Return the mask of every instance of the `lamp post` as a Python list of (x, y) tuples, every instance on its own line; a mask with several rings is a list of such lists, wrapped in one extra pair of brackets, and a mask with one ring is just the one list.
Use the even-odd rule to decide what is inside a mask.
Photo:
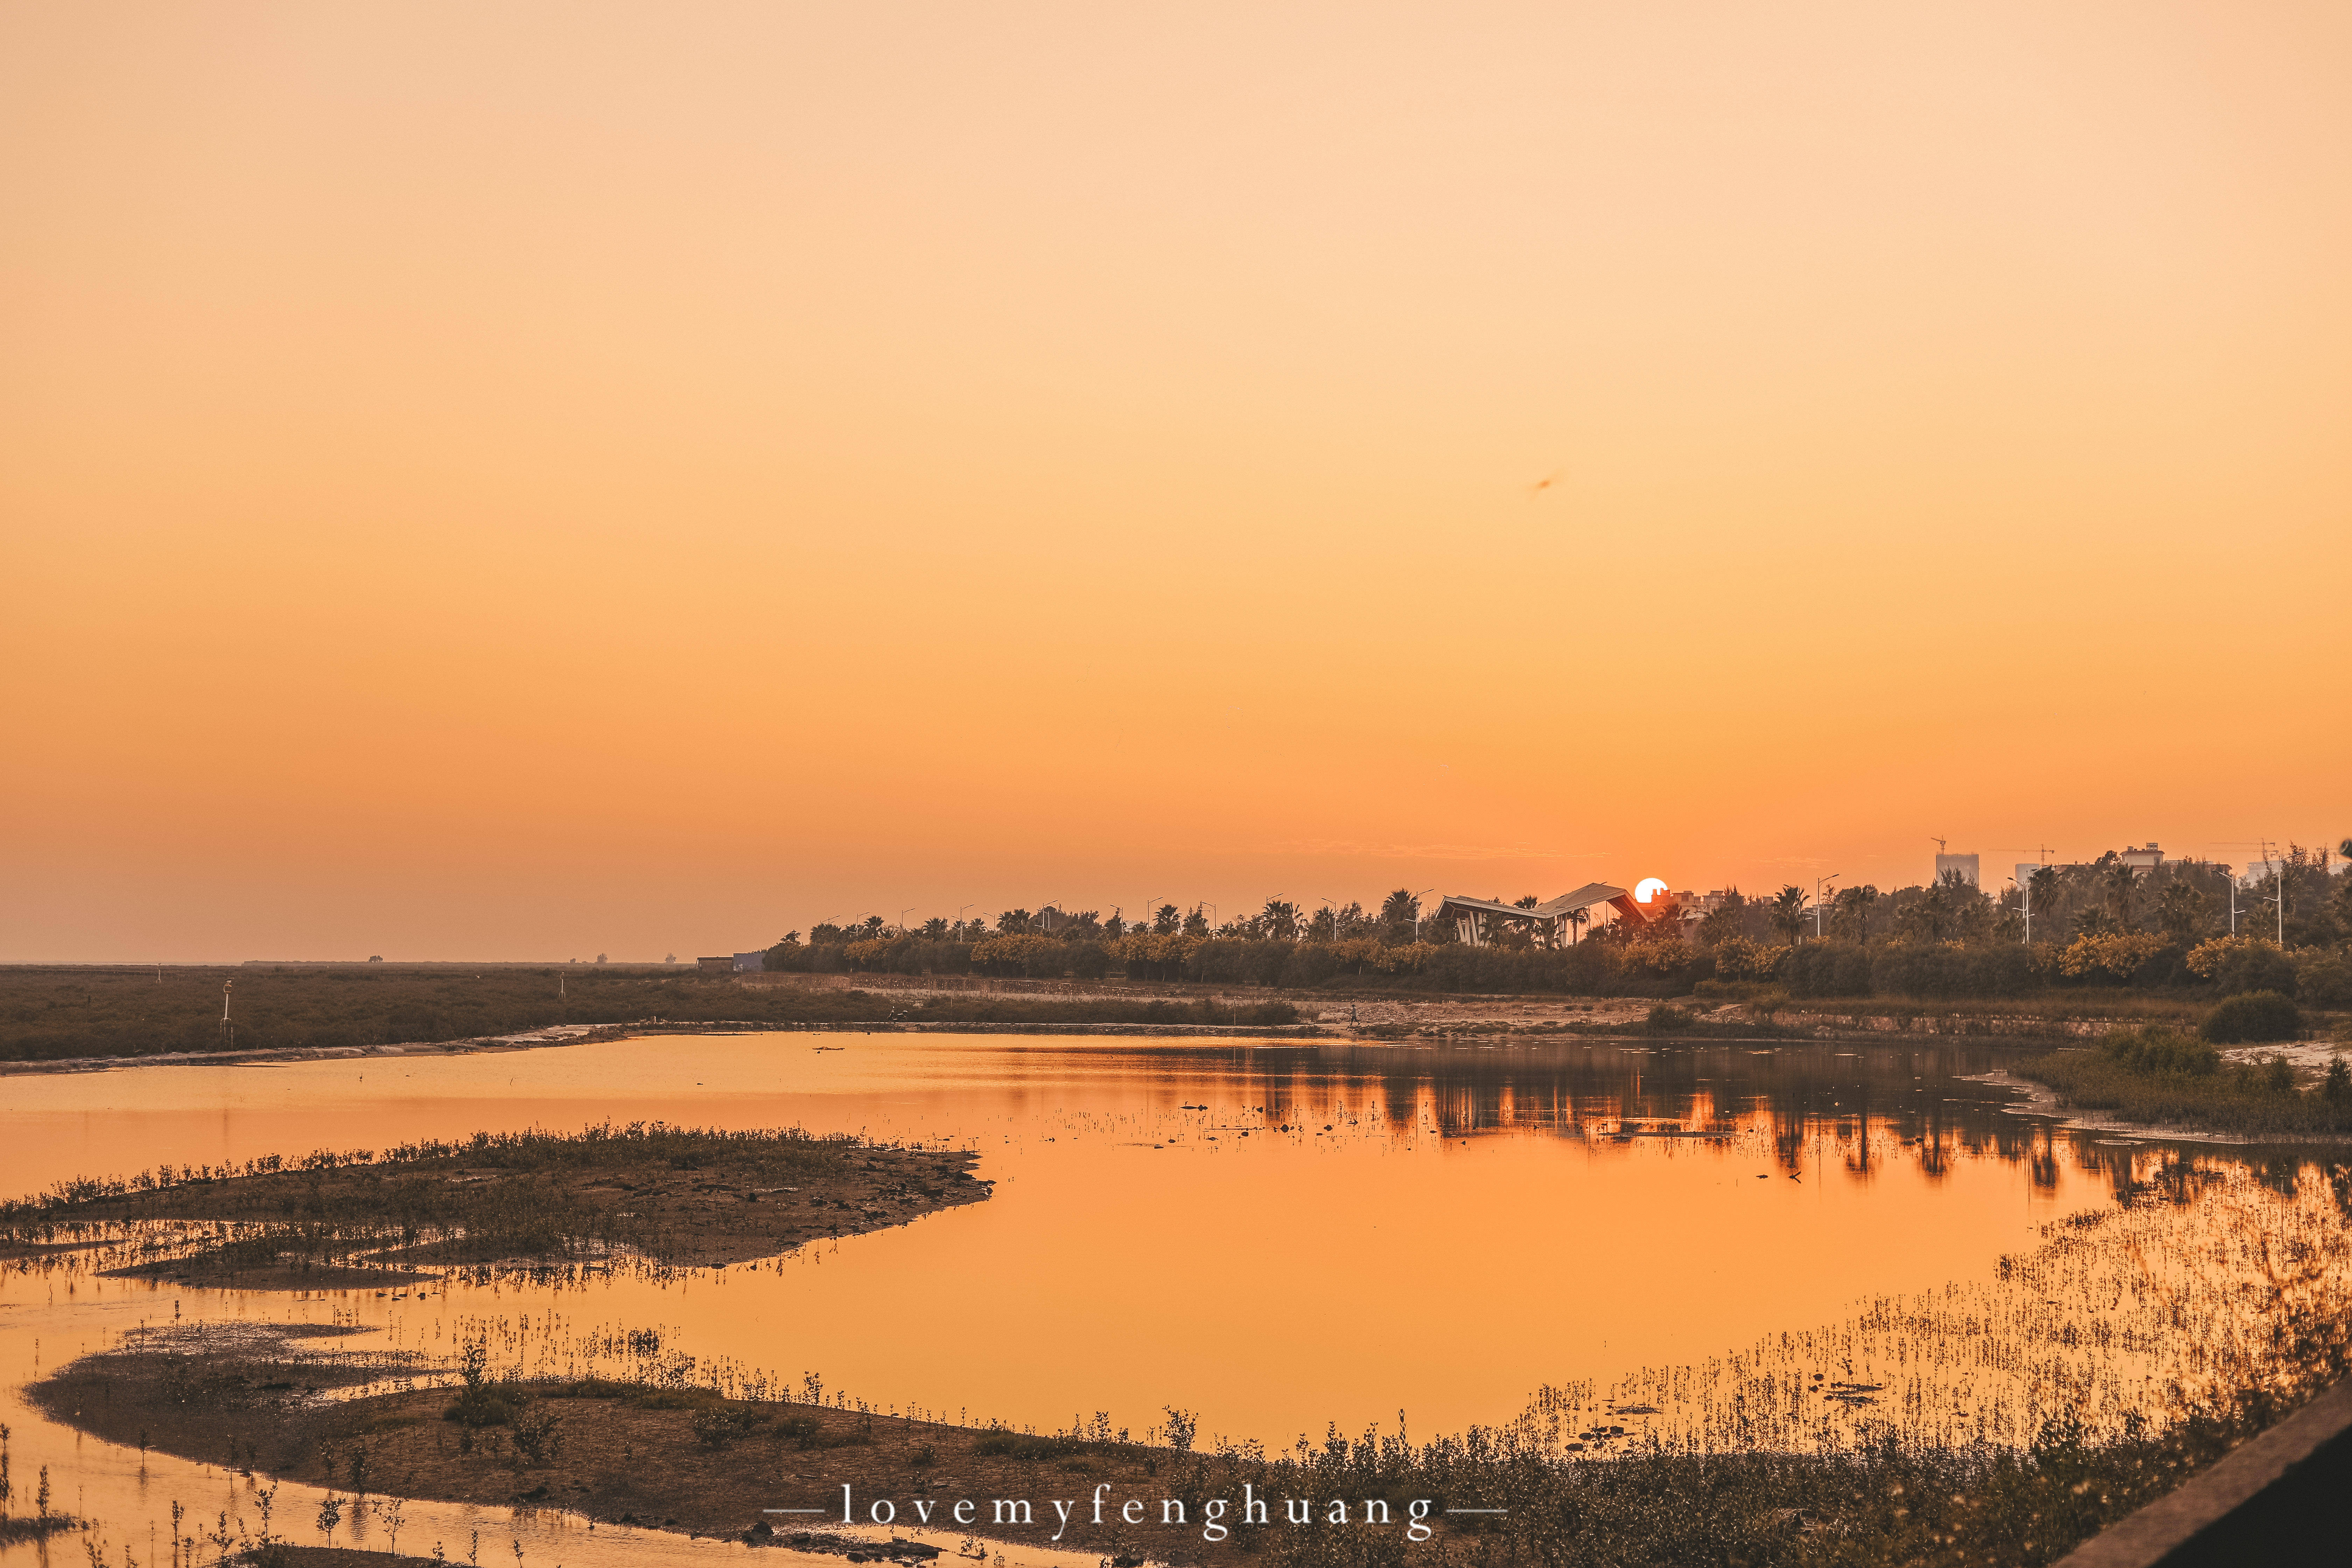
[(1832, 874), (1825, 878), (1816, 878), (1816, 895), (1814, 902), (1814, 911), (1816, 919), (1816, 939), (1818, 943), (1822, 938), (1822, 892), (1827, 882), (1835, 880), (1840, 874)]
[(2284, 952), (2284, 910), (2286, 888), (2285, 863), (2283, 858), (2273, 851), (2269, 843), (2266, 839), (2263, 844), (2263, 851), (2273, 885), (2273, 893), (2268, 900), (2273, 902), (2276, 911), (2278, 945)]
[(1424, 893), (1434, 890), (1433, 887), (1418, 890), (1411, 895), (1415, 911), (1414, 926), (1416, 944), (1421, 941), (1422, 918), (1419, 912), (1418, 900)]
[(908, 906), (900, 911), (901, 915), (900, 925), (902, 936), (908, 934), (905, 915), (909, 912), (914, 906)]

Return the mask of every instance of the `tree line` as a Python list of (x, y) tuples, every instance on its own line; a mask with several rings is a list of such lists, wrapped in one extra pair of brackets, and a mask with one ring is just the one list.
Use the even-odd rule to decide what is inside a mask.
[[(1434, 921), (1412, 891), (1398, 889), (1369, 909), (1360, 900), (1307, 910), (1284, 899), (1213, 924), (1205, 907), (1164, 903), (1131, 923), (1121, 911), (1009, 909), (990, 921), (935, 920), (895, 928), (878, 917), (790, 933), (764, 954), (767, 969), (788, 972), (936, 973), (1314, 987), (1330, 983), (1454, 991), (1672, 995), (1704, 981), (1785, 987), (1794, 995), (2014, 996), (2075, 984), (2296, 994), (2321, 1005), (2352, 1005), (2352, 882), (2327, 851), (2294, 847), (2262, 880), (2239, 887), (2222, 865), (2180, 861), (2140, 871), (2112, 851), (2094, 863), (2041, 868), (2026, 886), (1990, 893), (1956, 874), (1885, 893), (1870, 884), (1843, 889), (1819, 901), (1793, 883), (1759, 899), (1731, 889), (1705, 909), (1670, 905), (1655, 920), (1566, 931), (1490, 912), (1465, 943), (1452, 921)], [(1530, 893), (1507, 903), (1531, 911), (1541, 900)]]

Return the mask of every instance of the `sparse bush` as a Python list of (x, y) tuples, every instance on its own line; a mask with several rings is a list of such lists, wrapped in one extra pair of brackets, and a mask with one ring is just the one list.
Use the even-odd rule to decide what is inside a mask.
[(1058, 1436), (1042, 1436), (997, 1431), (983, 1436), (974, 1443), (972, 1451), (978, 1455), (992, 1457), (1000, 1456), (1030, 1461), (1066, 1457), (1085, 1451), (1087, 1445), (1072, 1437)]
[(520, 1416), (512, 1421), (512, 1430), (516, 1447), (528, 1462), (534, 1464), (551, 1462), (559, 1457), (562, 1447), (562, 1435), (557, 1417), (542, 1409), (534, 1415)]
[(690, 1418), (689, 1426), (698, 1442), (709, 1447), (722, 1447), (756, 1433), (764, 1424), (757, 1411), (737, 1407), (697, 1410)]

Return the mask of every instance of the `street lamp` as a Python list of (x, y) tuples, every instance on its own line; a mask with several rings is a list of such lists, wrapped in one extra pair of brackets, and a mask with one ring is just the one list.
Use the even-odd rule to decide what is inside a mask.
[(1816, 918), (1816, 938), (1818, 943), (1822, 938), (1822, 891), (1826, 883), (1834, 880), (1840, 874), (1832, 874), (1825, 878), (1816, 878), (1816, 897), (1814, 902), (1814, 910)]
[(902, 909), (900, 924), (902, 936), (908, 934), (905, 915), (909, 912), (914, 906), (909, 906)]
[(1414, 921), (1415, 940), (1417, 943), (1421, 939), (1422, 919), (1420, 915), (1418, 900), (1421, 896), (1435, 889), (1433, 886), (1419, 890), (1410, 895), (1412, 900), (1415, 912)]

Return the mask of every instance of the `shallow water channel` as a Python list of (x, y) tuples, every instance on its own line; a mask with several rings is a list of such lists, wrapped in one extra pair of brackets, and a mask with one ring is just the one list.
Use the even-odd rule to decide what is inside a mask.
[[(456, 1282), (424, 1295), (205, 1292), (36, 1265), (0, 1275), (0, 1358), (19, 1513), (46, 1465), (58, 1508), (97, 1519), (147, 1563), (149, 1529), (176, 1497), (206, 1520), (249, 1493), (242, 1477), (83, 1438), (26, 1405), (16, 1387), (138, 1324), (207, 1318), (352, 1321), (385, 1331), (375, 1342), (447, 1354), (460, 1333), (495, 1323), (510, 1352), (556, 1368), (612, 1331), (657, 1329), (667, 1350), (880, 1408), (1054, 1430), (1097, 1417), (1142, 1436), (1171, 1405), (1198, 1412), (1201, 1436), (1268, 1444), (1406, 1421), (1416, 1437), (1517, 1415), (1536, 1389), (1717, 1355), (1776, 1331), (1829, 1322), (1862, 1298), (1984, 1278), (2055, 1217), (2113, 1202), (2168, 1151), (2014, 1114), (2018, 1095), (1969, 1080), (2015, 1054), (1990, 1048), (1559, 1040), (1444, 1046), (978, 1036), (737, 1034), (660, 1037), (529, 1052), (115, 1070), (0, 1079), (0, 1192), (29, 1194), (61, 1179), (516, 1129), (647, 1121), (719, 1127), (788, 1126), (977, 1149), (992, 1199), (757, 1264), (661, 1281), (625, 1272), (558, 1286)], [(462, 1562), (474, 1528), (503, 1563), (512, 1537), (532, 1563), (655, 1562), (744, 1550), (600, 1529), (568, 1516), (412, 1505), (404, 1551), (443, 1543)], [(289, 1485), (280, 1515), (307, 1520), (317, 1500)]]

